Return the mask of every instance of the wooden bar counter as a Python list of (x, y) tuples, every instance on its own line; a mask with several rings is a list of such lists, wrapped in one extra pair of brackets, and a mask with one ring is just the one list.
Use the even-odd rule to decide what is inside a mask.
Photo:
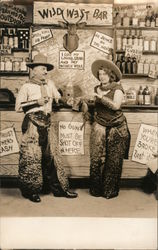
[[(137, 107), (123, 106), (123, 110), (128, 122), (129, 129), (131, 133), (131, 142), (129, 156), (129, 160), (124, 160), (122, 176), (122, 179), (138, 179), (146, 174), (147, 167), (145, 164), (141, 164), (137, 162), (132, 161), (132, 156), (139, 129), (141, 123), (156, 126), (158, 121), (157, 114), (157, 106), (149, 107)], [(89, 166), (90, 162), (89, 157), (89, 138), (91, 130), (91, 126), (89, 122), (86, 122), (84, 129), (84, 138), (83, 142), (84, 146), (84, 154), (78, 155), (63, 155), (64, 165), (70, 177), (80, 178), (89, 176)], [(9, 127), (14, 126), (16, 135), (18, 142), (20, 142), (21, 134), (21, 125), (24, 115), (20, 113), (16, 113), (13, 108), (9, 111), (4, 109), (0, 111), (1, 121), (1, 130)], [(19, 153), (14, 153), (0, 158), (0, 177), (3, 178), (17, 177), (18, 173), (18, 167)], [(83, 122), (82, 113), (66, 109), (62, 109), (57, 112), (52, 112), (51, 117), (51, 127), (54, 123), (58, 123), (59, 121), (70, 122)]]

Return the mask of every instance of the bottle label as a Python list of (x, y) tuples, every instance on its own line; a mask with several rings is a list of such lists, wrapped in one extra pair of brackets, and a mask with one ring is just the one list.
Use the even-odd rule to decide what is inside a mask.
[(138, 104), (141, 105), (143, 104), (143, 95), (141, 94), (139, 95), (138, 96)]
[(145, 95), (144, 98), (144, 104), (146, 105), (150, 105), (151, 103), (151, 99), (150, 95)]

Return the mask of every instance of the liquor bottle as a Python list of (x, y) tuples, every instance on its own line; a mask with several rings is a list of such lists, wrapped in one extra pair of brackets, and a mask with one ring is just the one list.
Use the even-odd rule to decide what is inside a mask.
[(20, 64), (18, 60), (16, 58), (13, 62), (13, 71), (15, 72), (19, 72), (20, 68)]
[(117, 59), (116, 64), (117, 66), (120, 70), (122, 73), (122, 66), (121, 59), (121, 55), (119, 54), (117, 54)]
[(143, 101), (144, 105), (150, 105), (151, 103), (151, 95), (149, 89), (149, 88), (150, 87), (146, 86), (143, 91)]
[(143, 103), (143, 89), (141, 85), (138, 92), (138, 103), (139, 105), (143, 105), (144, 101)]
[(133, 13), (132, 22), (132, 26), (133, 26), (137, 27), (138, 25), (138, 17), (134, 14), (136, 13)]
[(142, 49), (143, 51), (143, 41), (142, 30), (140, 30), (139, 33), (138, 40), (138, 44)]
[(127, 43), (127, 36), (125, 32), (124, 33), (122, 40), (122, 49), (125, 50)]
[(145, 25), (146, 27), (150, 27), (151, 25), (151, 20), (150, 22), (151, 18), (151, 13), (148, 9), (147, 14), (145, 18)]
[(121, 25), (121, 17), (119, 13), (120, 12), (117, 12), (114, 20), (114, 24), (118, 27), (122, 26)]
[(155, 15), (154, 11), (152, 11), (150, 20), (151, 26), (151, 27), (155, 27), (156, 23), (156, 15), (155, 17), (156, 13)]
[(128, 13), (125, 13), (123, 19), (123, 26), (125, 27), (129, 27), (130, 23), (130, 19), (128, 15), (126, 14)]
[(126, 72), (126, 65), (125, 58), (126, 57), (122, 56), (122, 61), (121, 59), (122, 63), (122, 74), (125, 74)]
[(5, 69), (5, 62), (3, 58), (0, 58), (0, 71), (4, 71)]
[(149, 61), (147, 59), (144, 61), (144, 65), (143, 70), (144, 68), (143, 73), (146, 75), (148, 75), (149, 71)]
[(26, 61), (23, 57), (21, 64), (20, 62), (20, 71), (27, 71), (27, 68)]
[(136, 58), (133, 58), (132, 67), (132, 72), (133, 74), (137, 74), (137, 63)]
[(154, 37), (152, 37), (150, 41), (149, 48), (150, 51), (155, 52), (156, 50), (156, 38)]
[(127, 74), (131, 74), (131, 66), (132, 66), (131, 62), (131, 58), (129, 57), (128, 56), (127, 63)]
[(4, 45), (8, 45), (8, 31), (5, 27), (5, 30), (3, 32), (3, 43)]
[(149, 47), (150, 41), (149, 37), (145, 37), (143, 47), (144, 52), (145, 51), (149, 51)]
[(158, 9), (157, 9), (155, 17), (155, 26), (158, 27)]
[(14, 29), (14, 48), (18, 48), (18, 38), (17, 29)]
[(121, 35), (118, 35), (116, 39), (116, 50), (121, 50), (122, 48), (122, 39)]
[(158, 87), (157, 90), (155, 97), (155, 100), (154, 101), (155, 105), (158, 105)]
[(12, 66), (13, 68), (12, 62), (13, 61), (9, 58), (8, 57), (5, 63), (5, 71), (12, 71), (13, 70)]
[(9, 30), (8, 34), (9, 33), (8, 43), (11, 49), (12, 47), (13, 49), (14, 43), (13, 30), (14, 29), (7, 29)]
[(141, 58), (138, 62), (137, 69), (137, 74), (144, 74), (144, 62)]

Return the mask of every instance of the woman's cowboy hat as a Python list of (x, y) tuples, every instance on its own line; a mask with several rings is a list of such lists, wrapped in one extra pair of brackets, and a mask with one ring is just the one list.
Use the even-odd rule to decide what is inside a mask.
[(47, 62), (47, 57), (41, 53), (37, 53), (39, 54), (35, 55), (33, 60), (32, 61), (27, 63), (26, 65), (31, 68), (34, 68), (36, 66), (42, 65), (46, 67), (47, 67), (47, 71), (49, 71), (53, 69), (54, 67), (53, 65)]
[(112, 61), (108, 60), (98, 60), (94, 61), (91, 67), (92, 72), (94, 76), (98, 79), (98, 72), (100, 68), (105, 68), (109, 69), (116, 74), (117, 78), (120, 80), (122, 78), (122, 74), (120, 70)]

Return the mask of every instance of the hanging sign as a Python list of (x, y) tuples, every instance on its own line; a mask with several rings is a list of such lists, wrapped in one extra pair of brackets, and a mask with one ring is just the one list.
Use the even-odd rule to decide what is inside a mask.
[(59, 124), (59, 148), (61, 155), (80, 155), (84, 154), (84, 144), (83, 146), (84, 139), (83, 141), (84, 133), (84, 128), (82, 128), (83, 123), (79, 122), (68, 122), (60, 121)]
[(50, 29), (41, 29), (39, 30), (38, 30), (32, 33), (32, 46), (34, 46), (51, 38), (52, 38), (52, 34)]
[(153, 126), (144, 124), (141, 124), (138, 134), (132, 157), (132, 160), (140, 163), (145, 164), (152, 158), (153, 158), (153, 154), (156, 154), (158, 149), (158, 139), (157, 141), (158, 135), (158, 127)]
[(12, 128), (3, 129), (5, 130), (0, 131), (0, 156), (3, 156), (19, 152), (19, 147), (16, 137), (15, 133), (14, 128), (10, 127)]
[(83, 70), (84, 68), (85, 56), (84, 51), (76, 51), (71, 53), (71, 54), (67, 51), (61, 50), (59, 53), (59, 68), (62, 69), (76, 69)]
[(59, 21), (67, 20), (68, 23), (75, 23), (79, 20), (82, 20), (82, 22), (86, 22), (88, 26), (89, 25), (112, 25), (112, 4), (78, 4), (72, 3), (66, 4), (68, 3), (51, 2), (47, 2), (47, 4), (44, 2), (40, 2), (34, 1), (34, 24), (58, 24)]
[(142, 55), (143, 47), (142, 46), (130, 45), (126, 45), (125, 52), (125, 57), (127, 57), (139, 59)]
[(105, 53), (110, 54), (111, 50), (112, 48), (113, 50), (113, 38), (104, 34), (104, 33), (97, 32), (95, 33), (90, 45), (95, 48), (104, 52)]
[(0, 2), (0, 22), (4, 23), (8, 23), (16, 25), (19, 25), (25, 23), (25, 21), (27, 14), (27, 8), (25, 6), (19, 5), (14, 5), (10, 3), (8, 3)]

